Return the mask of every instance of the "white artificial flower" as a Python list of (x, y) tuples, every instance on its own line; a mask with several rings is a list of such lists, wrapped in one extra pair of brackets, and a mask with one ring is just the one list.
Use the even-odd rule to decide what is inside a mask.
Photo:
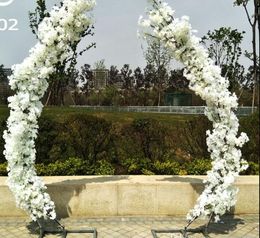
[(245, 170), (248, 166), (245, 160), (241, 160), (241, 151), (236, 147), (242, 147), (244, 143), (248, 141), (248, 138), (244, 132), (238, 137), (238, 129), (239, 125), (238, 120), (234, 112), (238, 105), (236, 95), (230, 93), (228, 89), (230, 83), (222, 76), (220, 67), (214, 65), (214, 62), (210, 59), (207, 51), (204, 47), (200, 45), (200, 39), (192, 34), (194, 33), (189, 23), (189, 17), (185, 16), (180, 19), (172, 17), (174, 12), (163, 0), (149, 0), (152, 7), (148, 12), (148, 20), (142, 18), (140, 22), (142, 27), (142, 34), (147, 37), (152, 33), (163, 42), (169, 51), (175, 58), (183, 63), (186, 67), (183, 75), (190, 81), (189, 88), (206, 101), (205, 114), (213, 124), (213, 131), (206, 131), (208, 150), (211, 154), (212, 164), (212, 170), (207, 172), (207, 178), (205, 181), (205, 189), (198, 199), (197, 203), (191, 211), (187, 214), (187, 219), (191, 221), (199, 216), (205, 217), (214, 212), (216, 221), (235, 204), (237, 191), (233, 186), (235, 179), (241, 171)]
[(91, 23), (90, 17), (86, 16), (85, 12), (91, 10), (95, 4), (95, 0), (65, 0), (61, 8), (54, 7), (50, 12), (50, 17), (45, 18), (39, 26), (38, 33), (39, 42), (29, 51), (29, 56), (20, 64), (12, 67), (13, 73), (9, 78), (9, 83), (12, 89), (16, 90), (16, 94), (8, 98), (10, 110), (10, 115), (7, 121), (7, 129), (4, 133), (3, 137), (5, 140), (5, 149), (4, 154), (8, 163), (8, 184), (15, 197), (16, 205), (28, 212), (33, 220), (44, 218), (56, 219), (55, 206), (49, 195), (46, 192), (46, 187), (41, 179), (37, 177), (34, 166), (36, 153), (34, 140), (37, 138), (38, 128), (37, 121), (42, 111), (43, 106), (40, 101), (48, 87), (47, 79), (55, 70), (54, 65), (70, 57), (70, 53), (69, 42), (77, 42), (80, 38), (81, 34)]

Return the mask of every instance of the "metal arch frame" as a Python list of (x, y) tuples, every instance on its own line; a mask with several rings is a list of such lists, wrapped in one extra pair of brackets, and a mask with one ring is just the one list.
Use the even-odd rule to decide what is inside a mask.
[(67, 236), (67, 234), (74, 233), (84, 233), (93, 234), (93, 238), (97, 238), (98, 236), (97, 230), (94, 228), (83, 230), (68, 230), (62, 225), (60, 223), (56, 218), (54, 221), (57, 225), (57, 230), (47, 229), (41, 223), (38, 219), (37, 222), (37, 223), (40, 229), (40, 233), (38, 238), (45, 238), (43, 237), (47, 234), (58, 234), (62, 235), (62, 238), (66, 238)]

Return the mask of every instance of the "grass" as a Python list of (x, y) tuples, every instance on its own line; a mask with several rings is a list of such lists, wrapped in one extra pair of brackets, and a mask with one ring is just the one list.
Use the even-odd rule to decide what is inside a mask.
[[(195, 115), (186, 115), (159, 113), (134, 112), (110, 112), (93, 110), (86, 108), (64, 107), (44, 107), (42, 115), (45, 116), (49, 116), (58, 121), (63, 121), (64, 115), (69, 116), (67, 115), (79, 114), (77, 113), (83, 114), (90, 115), (105, 119), (114, 123), (118, 123), (123, 124), (129, 123), (136, 119), (147, 118), (155, 119), (159, 121), (165, 125), (174, 127), (179, 125), (197, 116)], [(6, 118), (9, 113), (9, 109), (5, 106), (0, 106), (0, 118)]]

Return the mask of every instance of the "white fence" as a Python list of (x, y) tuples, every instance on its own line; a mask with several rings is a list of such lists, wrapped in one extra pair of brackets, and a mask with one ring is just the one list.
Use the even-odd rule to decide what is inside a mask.
[[(192, 114), (199, 115), (204, 114), (205, 107), (203, 106), (128, 106), (124, 107), (106, 106), (71, 106), (74, 107), (85, 108), (88, 110), (104, 111), (119, 112), (143, 112), (160, 113), (181, 114)], [(243, 116), (248, 115), (252, 113), (252, 107), (239, 107), (236, 112), (237, 115)], [(254, 111), (258, 110), (255, 106)]]

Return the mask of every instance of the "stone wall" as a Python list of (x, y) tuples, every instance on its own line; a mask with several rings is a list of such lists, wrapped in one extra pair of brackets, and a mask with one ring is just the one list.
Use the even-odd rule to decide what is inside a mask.
[[(161, 216), (182, 215), (187, 213), (193, 206), (197, 198), (203, 189), (203, 182), (204, 176), (74, 176), (70, 177), (44, 177), (49, 192), (56, 205), (59, 217), (73, 217), (82, 216), (86, 217), (107, 216), (135, 216), (139, 215), (146, 216)], [(236, 206), (231, 212), (235, 214), (259, 214), (259, 176), (240, 176), (236, 182), (236, 186), (240, 189)], [(6, 184), (6, 177), (0, 177), (0, 217), (25, 216), (25, 213), (15, 207), (14, 199)]]

